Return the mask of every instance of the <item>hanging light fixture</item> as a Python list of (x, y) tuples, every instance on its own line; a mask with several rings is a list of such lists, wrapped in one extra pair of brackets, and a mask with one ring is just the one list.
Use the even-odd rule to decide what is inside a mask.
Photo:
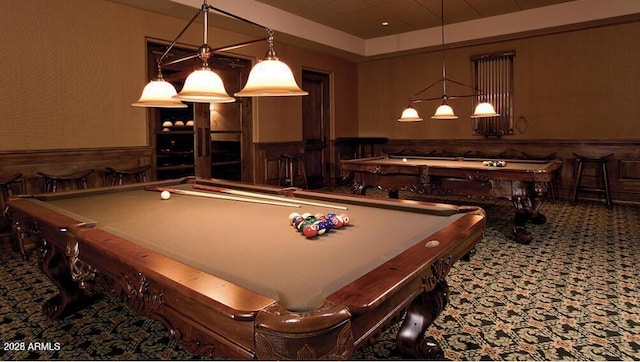
[(252, 69), (248, 77), (248, 80), (245, 86), (241, 91), (233, 95), (241, 97), (262, 96), (291, 96), (308, 95), (308, 92), (302, 90), (297, 84), (290, 68), (284, 63), (277, 58), (274, 48), (273, 31), (267, 28), (268, 34), (268, 39), (267, 41), (268, 47), (265, 58), (256, 64)]
[(160, 65), (158, 63), (158, 74), (157, 79), (149, 82), (144, 88), (141, 96), (138, 101), (132, 104), (132, 106), (143, 107), (175, 108), (185, 108), (188, 106), (179, 100), (172, 98), (178, 94), (174, 86), (170, 83), (164, 80), (161, 71)]
[(409, 105), (402, 113), (401, 117), (397, 121), (404, 122), (417, 122), (422, 121), (416, 109)]
[[(410, 105), (413, 103), (435, 100), (441, 100), (442, 102), (431, 118), (436, 119), (451, 120), (458, 119), (450, 105), (448, 105), (447, 100), (451, 99), (467, 97), (477, 97), (482, 91), (475, 87), (447, 78), (446, 72), (445, 49), (444, 24), (444, 0), (441, 0), (441, 43), (442, 65), (442, 78), (431, 84), (418, 92), (409, 98), (409, 106), (403, 111), (401, 116), (397, 121), (406, 122), (413, 122), (422, 120), (415, 109)], [(489, 102), (481, 102), (476, 107), (474, 113), (471, 117), (475, 118), (482, 117), (489, 117), (500, 116)], [(474, 90), (474, 94), (450, 96), (447, 95), (447, 82), (451, 82)], [(430, 89), (438, 83), (442, 83), (442, 95), (434, 98), (415, 98), (422, 93)]]
[[(265, 39), (254, 40), (212, 50), (207, 44), (208, 22), (208, 12), (212, 10), (262, 28), (268, 32), (267, 43), (268, 47), (266, 58), (255, 65), (250, 72), (247, 84), (244, 89), (234, 95), (248, 97), (261, 96), (308, 95), (297, 84), (289, 67), (278, 59), (273, 48), (273, 31), (253, 22), (207, 4), (207, 0), (204, 0), (200, 9), (176, 37), (158, 60), (158, 78), (146, 85), (139, 100), (131, 105), (143, 107), (160, 107), (183, 108), (187, 106), (182, 101), (205, 103), (221, 103), (234, 102), (235, 98), (229, 95), (220, 76), (209, 68), (208, 61), (212, 54), (242, 47), (262, 41)], [(204, 24), (203, 29), (203, 45), (198, 48), (197, 54), (187, 56), (164, 63), (164, 59), (182, 35), (200, 14), (203, 13)], [(188, 76), (181, 91), (177, 93), (174, 87), (163, 79), (161, 67), (195, 58), (200, 58), (202, 65)]]

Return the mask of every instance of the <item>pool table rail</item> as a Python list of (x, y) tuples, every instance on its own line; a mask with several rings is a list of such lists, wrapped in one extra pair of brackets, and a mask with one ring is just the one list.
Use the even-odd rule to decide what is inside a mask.
[[(100, 229), (71, 230), (68, 241), (69, 245), (76, 244), (80, 252), (81, 262), (90, 265), (99, 272), (94, 284), (117, 296), (138, 313), (161, 321), (167, 328), (171, 337), (186, 349), (196, 354), (207, 357), (230, 356), (237, 358), (256, 358), (254, 344), (254, 322), (259, 312), (278, 302), (273, 299), (237, 285), (120, 238)], [(87, 285), (92, 280), (84, 280)]]
[[(345, 305), (352, 314), (352, 325), (356, 348), (364, 346), (386, 326), (395, 321), (406, 311), (405, 320), (398, 334), (397, 346), (404, 356), (416, 356), (426, 358), (443, 358), (442, 352), (434, 341), (424, 338), (424, 333), (448, 303), (448, 285), (445, 278), (455, 262), (472, 254), (477, 244), (483, 238), (486, 216), (485, 211), (477, 207), (465, 208), (467, 214), (425, 239), (353, 282), (327, 297), (333, 303)], [(427, 344), (431, 348), (425, 351)]]

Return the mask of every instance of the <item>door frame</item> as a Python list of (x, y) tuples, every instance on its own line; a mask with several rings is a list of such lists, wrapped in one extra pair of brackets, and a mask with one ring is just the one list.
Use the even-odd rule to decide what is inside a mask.
[[(332, 78), (331, 73), (319, 70), (307, 68), (303, 68), (301, 77), (304, 89), (304, 82), (319, 82), (321, 85), (321, 94), (314, 94), (311, 91), (307, 97), (320, 97), (321, 109), (320, 108), (322, 156), (321, 159), (322, 164), (321, 166), (323, 183), (322, 186), (330, 186), (332, 183), (332, 162), (330, 143), (332, 132), (332, 125), (333, 127), (331, 108), (332, 101), (331, 96), (331, 90)], [(305, 152), (306, 154), (307, 142), (304, 134), (305, 124), (305, 115), (312, 111), (306, 107), (303, 101), (302, 118), (302, 127), (303, 131), (302, 138), (305, 143)], [(310, 147), (315, 145), (309, 145)]]

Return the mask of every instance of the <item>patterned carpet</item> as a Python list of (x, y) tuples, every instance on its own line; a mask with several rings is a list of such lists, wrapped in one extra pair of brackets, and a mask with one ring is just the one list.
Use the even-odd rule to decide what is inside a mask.
[[(512, 208), (508, 201), (488, 201), (479, 203), (488, 213), (488, 223), (485, 237), (470, 262), (458, 262), (448, 275), (451, 292), (450, 303), (427, 333), (436, 339), (445, 352), (447, 360), (640, 360), (640, 234), (640, 207), (615, 205), (611, 211), (599, 203), (582, 202), (574, 206), (564, 202), (544, 205), (549, 222), (545, 225), (529, 225), (536, 240), (529, 245), (514, 244), (511, 235)], [(55, 288), (39, 270), (34, 258), (25, 262), (10, 250), (0, 254), (0, 332), (3, 348), (0, 352), (0, 360), (175, 360), (198, 359), (183, 350), (169, 338), (165, 328), (158, 322), (138, 316), (119, 301), (108, 297), (99, 300), (90, 307), (61, 321), (46, 321), (39, 306), (55, 293)], [(376, 343), (357, 351), (353, 359), (401, 359), (393, 345), (398, 323), (384, 331)], [(417, 196), (400, 194), (408, 199)]]

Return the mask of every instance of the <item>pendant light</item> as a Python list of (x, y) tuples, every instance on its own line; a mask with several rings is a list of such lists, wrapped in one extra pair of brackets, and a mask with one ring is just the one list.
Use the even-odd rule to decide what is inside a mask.
[[(431, 84), (418, 92), (409, 98), (409, 106), (403, 111), (401, 116), (397, 121), (404, 122), (414, 122), (423, 120), (412, 106), (411, 108), (411, 103), (435, 100), (441, 100), (442, 102), (431, 118), (433, 119), (450, 120), (458, 119), (458, 116), (454, 114), (453, 108), (446, 102), (449, 99), (468, 97), (476, 97), (482, 92), (475, 87), (447, 78), (446, 71), (444, 25), (444, 0), (441, 0), (441, 43), (442, 65), (442, 78)], [(481, 102), (475, 108), (474, 114), (470, 117), (476, 118), (481, 117), (494, 117), (499, 115), (491, 104), (487, 102)], [(447, 96), (447, 81), (475, 90), (474, 94), (451, 96)], [(415, 98), (420, 94), (430, 89), (438, 83), (442, 83), (442, 95), (434, 98)]]
[(284, 63), (280, 61), (276, 55), (274, 48), (273, 31), (268, 29), (267, 51), (264, 59), (258, 62), (252, 69), (248, 77), (248, 80), (245, 86), (241, 91), (233, 95), (240, 97), (265, 96), (293, 96), (308, 95), (308, 92), (302, 90), (297, 84), (290, 68)]
[(177, 94), (175, 87), (170, 83), (164, 80), (159, 65), (158, 68), (158, 78), (149, 82), (144, 88), (141, 96), (138, 101), (132, 104), (132, 106), (143, 107), (174, 108), (185, 108), (188, 106), (179, 100), (174, 98)]
[[(291, 96), (308, 95), (297, 84), (290, 68), (278, 59), (275, 53), (272, 29), (265, 27), (243, 18), (207, 4), (207, 0), (204, 0), (200, 9), (177, 36), (158, 60), (158, 78), (148, 83), (140, 99), (131, 105), (143, 107), (162, 107), (183, 108), (187, 106), (180, 101), (207, 103), (221, 103), (234, 102), (236, 99), (228, 94), (221, 78), (217, 73), (209, 68), (208, 61), (212, 54), (242, 47), (255, 43), (264, 39), (254, 40), (212, 50), (207, 44), (208, 22), (208, 12), (212, 10), (241, 21), (263, 28), (268, 33), (266, 58), (255, 65), (250, 72), (247, 83), (243, 89), (234, 95), (240, 97), (277, 96)], [(186, 56), (163, 64), (164, 59), (182, 35), (200, 14), (202, 12), (204, 21), (203, 30), (203, 45), (198, 48), (197, 54)], [(198, 57), (203, 64), (188, 76), (181, 91), (177, 93), (174, 87), (163, 79), (161, 69), (163, 65), (174, 64)]]

